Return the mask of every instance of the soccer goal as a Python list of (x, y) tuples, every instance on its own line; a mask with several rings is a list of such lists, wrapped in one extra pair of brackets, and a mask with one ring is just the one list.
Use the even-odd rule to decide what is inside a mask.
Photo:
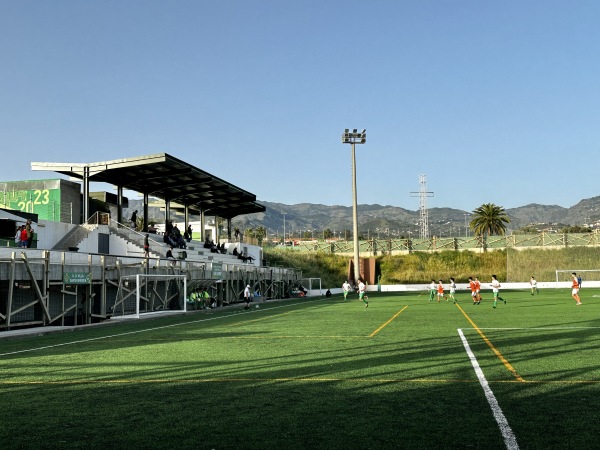
[(115, 302), (111, 309), (113, 317), (132, 317), (139, 318), (141, 314), (156, 313), (171, 311), (186, 311), (186, 303), (187, 281), (185, 275), (162, 275), (139, 274), (135, 275), (122, 276), (119, 281)]
[(323, 295), (322, 289), (321, 278), (304, 278), (300, 280), (299, 286), (304, 288), (307, 292), (305, 294), (306, 296), (311, 297), (316, 296)]
[(556, 279), (557, 287), (564, 285), (569, 282), (568, 287), (572, 279), (572, 273), (575, 272), (579, 278), (581, 276), (581, 282), (582, 286), (596, 287), (600, 286), (600, 269), (556, 269)]

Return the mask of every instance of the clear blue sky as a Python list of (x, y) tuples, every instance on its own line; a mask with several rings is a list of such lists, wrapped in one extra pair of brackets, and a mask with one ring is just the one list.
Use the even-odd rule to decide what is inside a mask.
[(418, 210), (419, 174), (427, 175), (430, 207), (451, 207), (470, 211), (487, 201), (508, 208), (534, 203), (572, 206), (581, 199), (600, 195), (598, 159), (600, 142), (600, 1), (433, 1), (421, 0), (325, 1), (321, 0), (135, 1), (0, 0), (0, 146), (5, 161), (0, 167), (0, 181), (53, 178), (58, 174), (30, 171), (30, 161), (90, 162), (166, 152), (256, 194), (258, 199), (286, 204), (309, 203), (351, 206), (351, 150), (339, 139), (344, 128), (367, 128), (367, 143), (357, 147), (358, 202), (391, 205)]

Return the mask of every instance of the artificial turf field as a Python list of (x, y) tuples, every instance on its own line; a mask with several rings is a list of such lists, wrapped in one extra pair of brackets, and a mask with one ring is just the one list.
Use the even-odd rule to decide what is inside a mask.
[(205, 312), (96, 326), (71, 332), (0, 340), (0, 448), (86, 448), (302, 449), (465, 448), (577, 449), (596, 448), (599, 440), (600, 380), (600, 290), (581, 289), (582, 306), (576, 306), (567, 289), (548, 290), (532, 297), (528, 291), (502, 291), (508, 302), (492, 309), (491, 293), (485, 293), (482, 305), (473, 305), (467, 292), (457, 293), (458, 304), (430, 302), (424, 294), (370, 293), (368, 309), (353, 296), (345, 304), (340, 297), (267, 302), (250, 311), (229, 307)]

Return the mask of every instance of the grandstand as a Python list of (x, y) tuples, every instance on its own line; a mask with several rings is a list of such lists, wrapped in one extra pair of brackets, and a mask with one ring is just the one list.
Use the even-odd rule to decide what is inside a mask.
[[(32, 163), (32, 170), (52, 170), (82, 181), (82, 223), (63, 221), (56, 215), (47, 220), (38, 219), (37, 209), (49, 210), (48, 204), (37, 205), (35, 201), (28, 203), (28, 211), (0, 211), (5, 248), (0, 248), (0, 332), (18, 327), (57, 326), (89, 324), (106, 320), (117, 314), (116, 302), (122, 278), (143, 275), (172, 276), (175, 280), (185, 276), (188, 290), (201, 286), (208, 291), (220, 307), (240, 301), (244, 287), (249, 284), (265, 298), (286, 298), (302, 275), (296, 269), (266, 267), (260, 247), (232, 240), (231, 219), (239, 215), (264, 211), (265, 207), (257, 203), (254, 195), (167, 154), (157, 155), (87, 164), (59, 163)], [(161, 235), (148, 232), (148, 200), (150, 195), (165, 201), (165, 221), (170, 220), (171, 207), (183, 209), (186, 223), (193, 211), (201, 216), (201, 239), (188, 242), (186, 248), (173, 249), (173, 258), (166, 258), (168, 248)], [(116, 204), (91, 213), (89, 182), (111, 183), (117, 187)], [(135, 230), (122, 216), (125, 204), (124, 189), (139, 192), (144, 199), (142, 230)], [(179, 301), (144, 301), (139, 312), (185, 311), (188, 292), (181, 292)], [(33, 248), (16, 248), (12, 239), (18, 226), (28, 221), (32, 222), (36, 237)], [(218, 229), (210, 230), (204, 224), (205, 214), (226, 219), (228, 226), (227, 235), (219, 236)], [(228, 250), (224, 253), (213, 253), (203, 247), (202, 236), (209, 231)], [(144, 256), (144, 240), (147, 235), (150, 242), (149, 257)], [(234, 247), (252, 259), (241, 259), (233, 254)], [(45, 196), (61, 203), (59, 193)], [(58, 190), (63, 186), (63, 182), (51, 184)], [(11, 191), (11, 183), (6, 183), (5, 189)], [(14, 186), (23, 186), (23, 182), (13, 182)], [(69, 189), (78, 184), (68, 182)], [(73, 197), (71, 191), (68, 198), (71, 202)]]

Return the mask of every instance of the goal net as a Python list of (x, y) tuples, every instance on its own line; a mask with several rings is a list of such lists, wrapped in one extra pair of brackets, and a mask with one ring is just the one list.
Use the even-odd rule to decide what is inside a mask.
[(600, 269), (556, 269), (556, 279), (557, 287), (571, 287), (572, 273), (576, 273), (579, 279), (580, 277), (582, 287), (596, 287), (600, 286)]
[(134, 317), (139, 318), (141, 314), (165, 312), (170, 311), (186, 311), (186, 297), (187, 281), (185, 275), (160, 275), (139, 274), (135, 275), (122, 276), (119, 281), (115, 302), (111, 309), (112, 317)]
[[(600, 247), (588, 247), (580, 246), (556, 249), (537, 248), (518, 250), (511, 248), (506, 249), (507, 263), (506, 282), (528, 282), (532, 275), (538, 282), (553, 283), (561, 283), (570, 281), (572, 272), (581, 273), (583, 280), (600, 281), (600, 271), (598, 261), (600, 261)], [(574, 269), (566, 269), (570, 267)]]
[(304, 287), (304, 295), (310, 297), (322, 295), (323, 293), (322, 291), (321, 278), (304, 278), (299, 281), (298, 286), (300, 290)]

